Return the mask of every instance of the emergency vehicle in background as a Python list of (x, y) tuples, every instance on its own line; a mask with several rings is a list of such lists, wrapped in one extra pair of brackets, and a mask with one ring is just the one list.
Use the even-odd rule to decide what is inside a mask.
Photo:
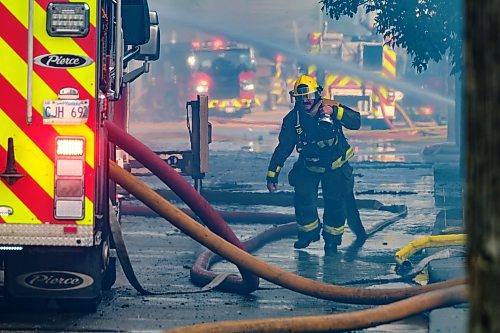
[[(322, 70), (316, 63), (312, 62), (303, 68), (304, 73), (316, 78), (319, 84), (324, 87), (325, 98), (334, 99), (359, 111), (364, 120), (364, 124), (368, 124), (373, 128), (393, 128), (392, 123), (396, 117), (396, 102), (402, 99), (402, 93), (368, 80), (359, 78), (349, 75)], [(364, 39), (348, 37), (341, 33), (333, 33), (327, 32), (326, 25), (324, 31), (320, 33), (308, 33), (309, 53), (327, 56), (330, 61), (338, 61), (345, 65), (354, 65), (357, 69), (373, 73), (388, 79), (394, 79), (396, 75), (396, 52), (389, 44), (370, 36)]]
[(255, 94), (255, 52), (253, 48), (247, 45), (230, 41), (225, 41), (221, 39), (215, 39), (210, 41), (195, 41), (191, 43), (191, 50), (186, 60), (190, 75), (187, 81), (187, 97), (180, 100), (194, 100), (198, 94), (204, 94), (210, 97), (208, 108), (211, 115), (242, 115), (250, 112), (259, 103)]
[[(116, 160), (115, 146), (108, 141), (103, 125), (104, 121), (112, 121), (126, 130), (127, 124), (127, 85), (149, 70), (148, 61), (159, 59), (159, 30), (157, 13), (149, 11), (147, 0), (87, 0), (79, 2), (39, 0), (5, 0), (0, 3), (0, 55), (0, 87), (2, 94), (0, 101), (0, 261), (4, 275), (4, 297), (9, 303), (21, 305), (41, 305), (54, 299), (63, 309), (71, 308), (94, 311), (99, 303), (102, 289), (110, 289), (116, 279), (115, 262), (109, 251), (112, 246), (110, 222), (117, 206), (116, 185), (109, 179), (108, 160)], [(141, 60), (141, 66), (129, 72), (128, 65), (131, 60)]]
[(275, 110), (279, 106), (293, 107), (293, 103), (291, 102), (289, 93), (293, 88), (294, 83), (297, 78), (297, 71), (294, 65), (288, 61), (288, 62), (283, 54), (276, 54), (271, 71), (271, 76), (269, 82), (269, 88), (267, 94), (266, 107), (271, 110)]

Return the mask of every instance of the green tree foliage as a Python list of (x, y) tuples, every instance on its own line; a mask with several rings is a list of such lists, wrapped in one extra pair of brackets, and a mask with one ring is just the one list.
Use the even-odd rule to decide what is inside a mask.
[(320, 0), (322, 11), (331, 18), (339, 19), (342, 15), (352, 17), (359, 10), (363, 10), (367, 13), (376, 13), (374, 29), (376, 33), (381, 35), (385, 38), (391, 38), (391, 44), (405, 49), (412, 58), (412, 65), (419, 72), (426, 70), (430, 61), (438, 62), (448, 55), (452, 66), (452, 74), (462, 73), (463, 55), (462, 51), (463, 39), (463, 10), (461, 0), (379, 0), (375, 1), (369, 0)]

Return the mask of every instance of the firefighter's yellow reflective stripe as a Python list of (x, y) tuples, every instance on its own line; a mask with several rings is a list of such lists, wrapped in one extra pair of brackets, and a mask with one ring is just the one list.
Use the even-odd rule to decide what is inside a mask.
[[(31, 140), (7, 115), (0, 107), (0, 124), (2, 124), (2, 135), (6, 137), (11, 137), (15, 138), (17, 148), (15, 154), (16, 162), (23, 167), (26, 171), (52, 199), (53, 198), (54, 176), (54, 165), (51, 159), (38, 147), (36, 143)], [(7, 142), (0, 142), (0, 145), (7, 151)]]
[[(15, 207), (14, 215), (1, 216), (6, 223), (10, 223), (10, 222), (31, 224), (36, 223), (41, 223), (29, 208), (13, 193), (11, 191), (4, 181), (0, 181), (0, 190), (1, 196), (0, 203), (5, 200), (10, 203)], [(19, 216), (22, 216), (23, 218), (19, 220)], [(17, 154), (16, 157), (17, 160)]]
[(319, 226), (319, 220), (317, 219), (312, 222), (308, 224), (304, 225), (298, 225), (298, 229), (303, 232), (309, 232), (314, 230), (318, 228)]
[(267, 172), (267, 176), (271, 178), (274, 178), (276, 176), (276, 172), (270, 170)]
[(278, 63), (275, 65), (276, 73), (275, 71), (275, 76), (276, 78), (280, 78), (282, 73), (281, 69), (281, 65), (282, 64)]
[[(34, 13), (35, 13), (34, 37), (51, 53), (61, 53), (78, 55), (83, 56), (88, 56), (72, 38), (60, 38), (50, 37), (46, 32), (45, 18), (46, 14), (45, 10), (35, 1)], [(91, 65), (83, 67), (67, 70), (84, 88), (88, 92), (90, 96), (95, 97), (95, 86), (94, 82), (95, 78), (95, 61)], [(28, 11), (28, 1), (8, 1), (3, 3), (11, 13), (22, 23), (24, 27), (28, 28), (28, 18), (26, 14)], [(24, 80), (25, 76), (21, 76)], [(33, 95), (40, 95), (38, 93)]]
[(344, 232), (345, 227), (344, 226), (336, 227), (325, 225), (323, 227), (324, 232), (325, 232), (332, 235), (342, 235)]
[(303, 131), (300, 125), (295, 125), (295, 128), (298, 135), (300, 135)]
[(279, 173), (280, 172), (282, 167), (281, 166), (277, 166), (276, 168), (276, 172)]
[(344, 108), (340, 106), (338, 106), (337, 119), (338, 120), (340, 121), (342, 119), (344, 112)]
[(331, 169), (335, 170), (336, 169), (341, 167), (346, 162), (351, 158), (354, 156), (354, 149), (351, 147), (346, 151), (345, 158), (344, 160), (342, 155), (341, 157), (340, 157), (332, 163), (332, 165)]
[[(26, 100), (27, 86), (25, 73), (27, 72), (27, 65), (7, 43), (0, 37), (0, 48), (2, 51), (2, 61), (0, 61), (0, 72)], [(76, 135), (85, 136), (87, 141), (87, 152), (86, 161), (88, 165), (94, 168), (94, 134), (87, 125), (61, 126), (54, 125), (53, 128), (61, 135)], [(38, 92), (33, 95), (33, 107), (43, 118), (43, 106), (44, 100), (57, 100), (57, 95), (34, 71), (33, 76), (33, 90)], [(25, 110), (27, 106), (23, 105), (19, 110)]]

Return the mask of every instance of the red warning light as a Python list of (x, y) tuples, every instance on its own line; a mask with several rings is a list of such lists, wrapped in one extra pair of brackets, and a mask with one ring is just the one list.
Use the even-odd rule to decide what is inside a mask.
[(218, 49), (223, 47), (223, 41), (220, 39), (215, 39), (213, 42), (213, 47), (214, 49)]

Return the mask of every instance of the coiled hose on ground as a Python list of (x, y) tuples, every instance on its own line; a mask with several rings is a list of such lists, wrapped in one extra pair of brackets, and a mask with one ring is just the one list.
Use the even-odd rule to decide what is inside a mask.
[[(243, 282), (239, 276), (218, 274), (208, 269), (222, 258), (217, 256), (210, 250), (205, 250), (197, 259), (191, 268), (190, 273), (191, 281), (196, 285), (202, 287), (218, 283), (215, 288), (222, 291), (238, 293)], [(254, 237), (244, 242), (247, 251), (253, 252), (269, 242), (289, 237), (297, 234), (297, 224), (294, 222), (269, 229)], [(407, 207), (403, 205), (384, 205), (380, 202), (375, 200), (359, 200), (361, 207), (393, 212), (397, 214), (395, 216), (382, 221), (366, 231), (367, 238), (377, 232), (407, 215)], [(219, 277), (225, 278), (221, 281), (215, 280)], [(289, 215), (290, 220), (294, 220), (294, 216)]]
[(355, 304), (385, 304), (437, 289), (465, 283), (465, 278), (461, 278), (439, 283), (423, 286), (395, 289), (367, 289), (343, 287), (315, 281), (296, 275), (274, 266), (254, 257), (235, 245), (229, 243), (194, 220), (147, 186), (141, 181), (118, 166), (110, 160), (110, 177), (128, 191), (145, 204), (185, 233), (209, 249), (247, 271), (259, 276), (273, 283), (306, 295), (339, 302)]
[[(204, 198), (191, 187), (189, 183), (171, 167), (162, 160), (145, 145), (111, 122), (107, 121), (104, 124), (110, 141), (116, 144), (138, 160), (157, 176), (179, 196), (213, 232), (240, 248), (244, 250), (244, 245), (236, 236), (227, 224)], [(243, 282), (241, 290), (242, 293), (250, 293), (256, 290), (259, 285), (259, 278), (256, 276), (238, 267), (243, 278)]]

